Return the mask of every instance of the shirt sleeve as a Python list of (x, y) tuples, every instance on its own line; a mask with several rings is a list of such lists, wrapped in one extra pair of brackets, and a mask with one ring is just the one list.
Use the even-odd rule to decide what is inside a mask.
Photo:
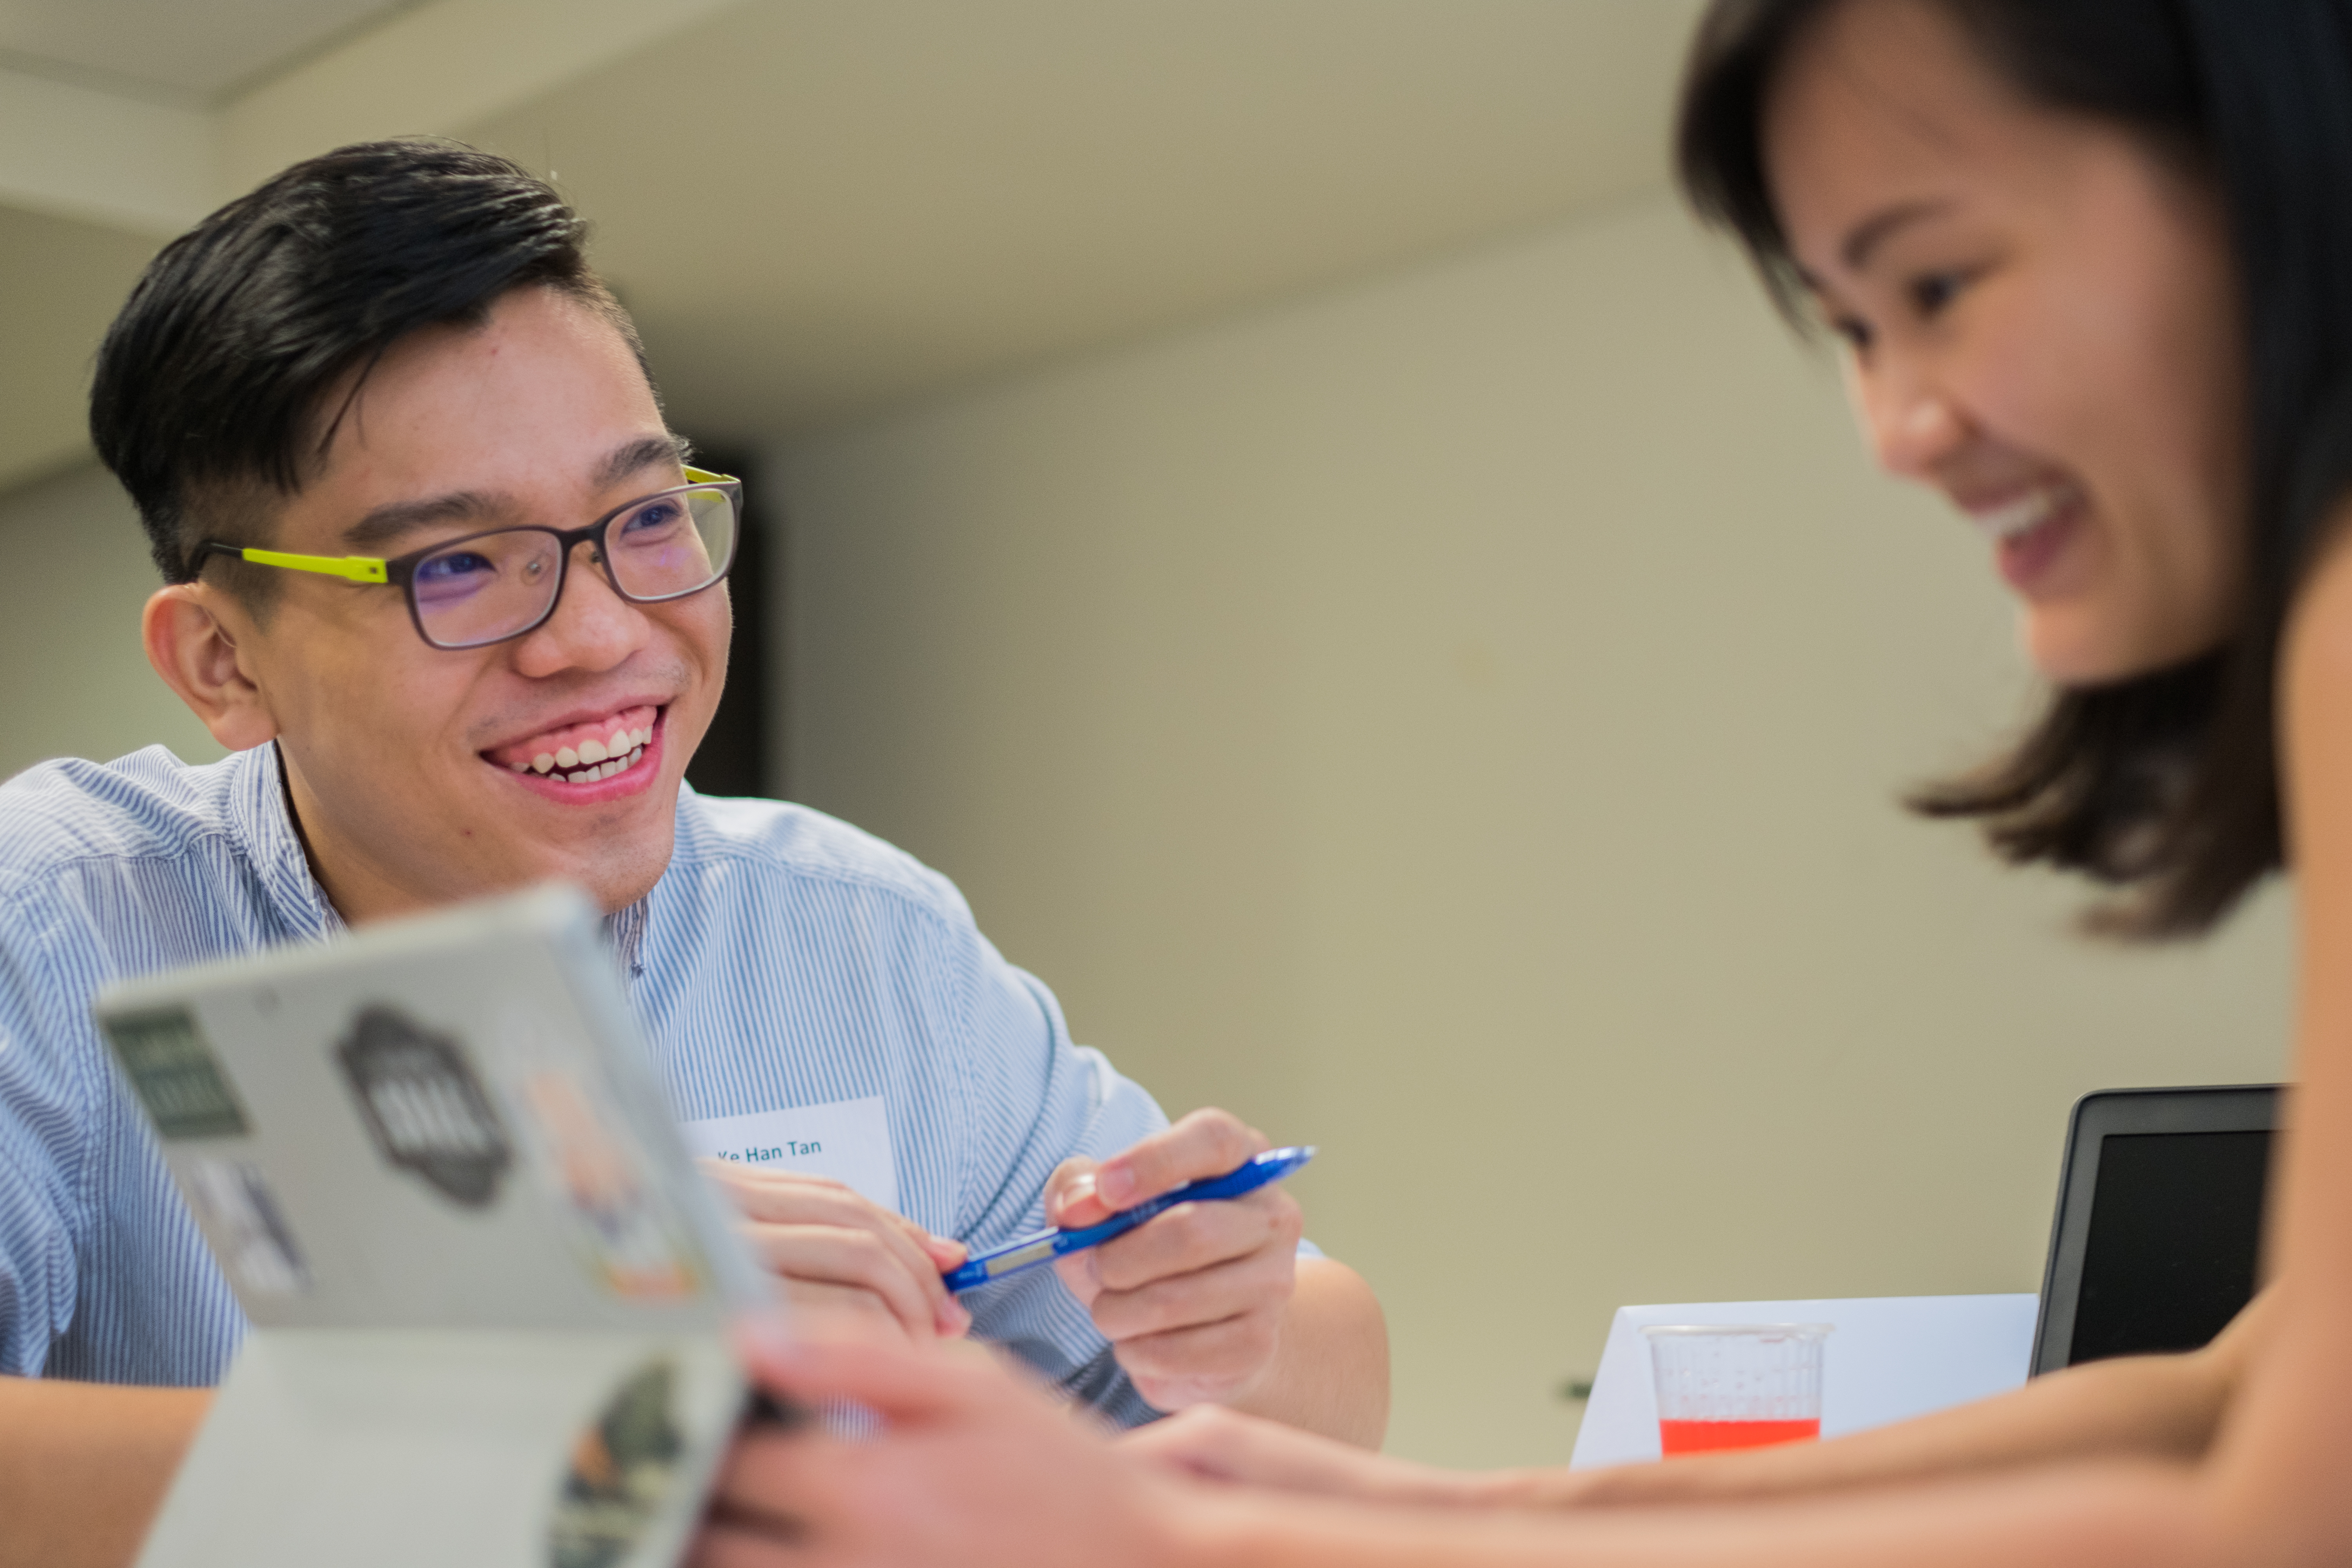
[[(1069, 1156), (1108, 1158), (1169, 1123), (1149, 1092), (1118, 1073), (1100, 1052), (1074, 1044), (1055, 999), (1041, 982), (1006, 963), (975, 932), (980, 950), (970, 1015), (975, 1169), (965, 1184), (957, 1236), (977, 1252), (1046, 1226), (1043, 1190), (1053, 1170)], [(1051, 1269), (1038, 1269), (964, 1294), (977, 1336), (1003, 1345), (1071, 1395), (1121, 1426), (1139, 1426), (1161, 1415), (1142, 1401), (1087, 1312)]]
[(11, 930), (0, 942), (0, 1373), (24, 1377), (42, 1375), (54, 1341), (73, 1321), (77, 1279), (73, 1194), (89, 1132), (89, 1084), (50, 1046), (62, 1036), (58, 997), (45, 994), (38, 976), (54, 968), (33, 951), (39, 937), (10, 918)]

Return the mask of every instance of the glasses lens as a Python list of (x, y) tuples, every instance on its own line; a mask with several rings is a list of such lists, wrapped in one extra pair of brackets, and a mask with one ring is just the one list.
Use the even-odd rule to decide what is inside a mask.
[(558, 546), (553, 535), (538, 530), (518, 530), (474, 537), (420, 561), (410, 585), (419, 624), (428, 641), (449, 649), (496, 642), (530, 626), (547, 611), (560, 582)]
[(720, 489), (688, 488), (652, 497), (612, 520), (605, 535), (606, 558), (615, 584), (633, 599), (656, 600), (679, 596), (704, 588), (726, 574), (735, 550), (739, 523), (730, 492)]

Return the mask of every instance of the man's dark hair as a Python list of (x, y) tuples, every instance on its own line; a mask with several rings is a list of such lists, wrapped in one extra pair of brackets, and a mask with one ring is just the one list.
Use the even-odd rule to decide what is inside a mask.
[[(1927, 816), (1977, 817), (2005, 858), (2074, 870), (2134, 892), (2093, 911), (2095, 927), (2137, 937), (2193, 934), (2210, 927), (2283, 860), (2274, 687), (2282, 626), (2321, 532), (2352, 480), (2352, 0), (1932, 0), (1958, 22), (1989, 65), (2033, 103), (2116, 121), (2210, 182), (2227, 209), (2246, 334), (2252, 481), (2249, 594), (2228, 646), (2185, 665), (2103, 687), (2056, 690), (2042, 718), (2010, 752), (1972, 774), (1917, 791), (1910, 804)], [(1778, 300), (1794, 315), (1803, 294), (1764, 165), (1762, 122), (1778, 75), (1793, 49), (1839, 5), (1885, 0), (1714, 0), (1689, 55), (1679, 120), (1676, 162), (1685, 191), (1702, 216), (1741, 238)]]
[[(205, 563), (194, 549), (205, 538), (244, 545), (263, 544), (274, 500), (295, 494), (313, 472), (369, 369), (401, 338), (429, 325), (480, 325), (501, 295), (522, 286), (542, 286), (573, 296), (611, 319), (644, 363), (635, 329), (584, 259), (585, 224), (551, 187), (509, 161), (446, 140), (412, 138), (351, 145), (297, 164), (212, 215), (154, 258), (108, 332), (98, 356), (89, 416), (97, 452), (134, 500), (157, 565), (168, 582), (193, 581)], [(233, 585), (257, 598), (274, 574), (234, 563)]]

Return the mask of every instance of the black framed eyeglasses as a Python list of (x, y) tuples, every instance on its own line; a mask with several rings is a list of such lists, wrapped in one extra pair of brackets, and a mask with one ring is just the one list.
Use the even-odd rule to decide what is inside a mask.
[(630, 604), (655, 604), (689, 596), (720, 582), (732, 565), (740, 530), (741, 480), (688, 468), (688, 483), (628, 501), (583, 527), (568, 531), (532, 526), (500, 529), (452, 540), (395, 558), (306, 555), (208, 542), (197, 545), (198, 563), (216, 552), (266, 566), (339, 576), (357, 584), (401, 586), (417, 632), (433, 647), (452, 650), (474, 648), (521, 637), (548, 621), (560, 600), (573, 549), (584, 541), (614, 592)]

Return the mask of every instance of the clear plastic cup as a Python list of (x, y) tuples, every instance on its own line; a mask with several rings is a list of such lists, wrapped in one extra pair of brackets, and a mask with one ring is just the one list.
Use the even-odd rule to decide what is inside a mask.
[(1662, 1448), (1665, 1457), (1817, 1439), (1820, 1434), (1824, 1342), (1833, 1325), (1816, 1323), (1649, 1326), (1642, 1330), (1650, 1344), (1657, 1395)]

